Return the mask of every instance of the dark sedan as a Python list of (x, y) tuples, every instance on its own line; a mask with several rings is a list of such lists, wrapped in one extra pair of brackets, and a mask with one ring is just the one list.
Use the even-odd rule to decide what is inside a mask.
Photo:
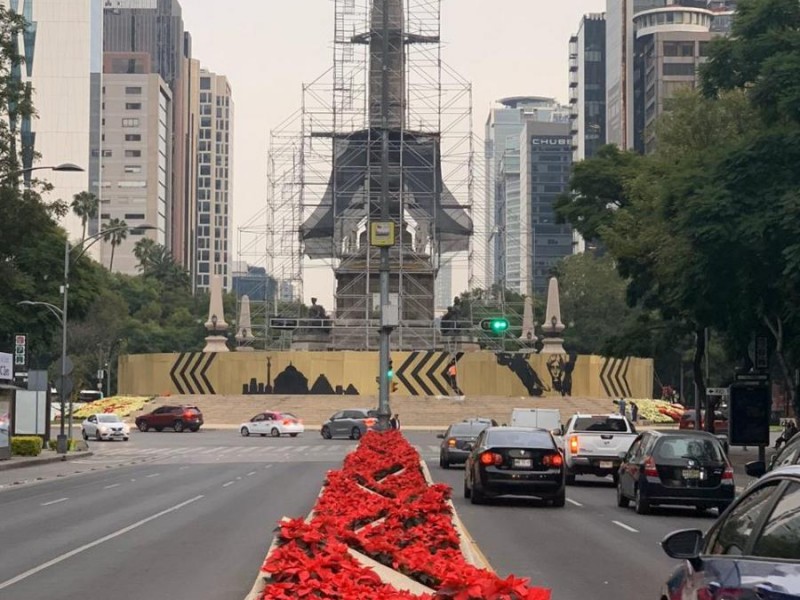
[(800, 487), (800, 466), (789, 466), (772, 471), (747, 490), (717, 521), (705, 536), (700, 530), (686, 530), (672, 533), (661, 544), (668, 556), (683, 561), (667, 582), (661, 595), (662, 600), (697, 600), (734, 598), (744, 600), (790, 600), (800, 598)]
[(493, 497), (507, 495), (537, 497), (556, 507), (563, 507), (565, 503), (565, 482), (564, 459), (549, 431), (530, 428), (491, 427), (482, 431), (468, 455), (465, 468), (464, 491), (465, 498), (470, 498), (473, 504), (480, 504)]
[(652, 505), (689, 505), (701, 510), (716, 507), (721, 512), (733, 501), (735, 494), (733, 470), (725, 455), (720, 441), (714, 435), (704, 432), (683, 430), (670, 432), (647, 431), (638, 436), (631, 446), (620, 467), (617, 488), (618, 507), (627, 507), (632, 499), (637, 514), (648, 514)]
[(438, 436), (441, 439), (439, 465), (443, 468), (448, 468), (454, 464), (465, 464), (470, 451), (469, 448), (475, 443), (479, 434), (490, 425), (488, 422), (481, 420), (471, 420), (452, 424), (445, 433)]

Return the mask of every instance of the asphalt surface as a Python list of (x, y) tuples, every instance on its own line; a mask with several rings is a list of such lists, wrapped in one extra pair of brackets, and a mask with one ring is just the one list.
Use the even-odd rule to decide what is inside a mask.
[[(0, 599), (30, 600), (95, 596), (155, 600), (242, 600), (249, 591), (271, 541), (277, 521), (284, 516), (305, 516), (314, 504), (327, 470), (337, 468), (356, 444), (347, 440), (324, 440), (314, 431), (297, 438), (241, 437), (236, 430), (196, 433), (133, 433), (130, 442), (90, 442), (93, 457), (0, 473)], [(710, 527), (714, 516), (698, 517), (692, 510), (664, 509), (647, 518), (617, 507), (611, 481), (580, 477), (578, 486), (568, 488), (568, 504), (562, 509), (547, 508), (532, 500), (499, 500), (489, 506), (471, 506), (462, 496), (463, 470), (438, 468), (438, 441), (433, 433), (407, 432), (407, 436), (429, 463), (434, 478), (453, 486), (455, 506), (473, 537), (498, 573), (530, 577), (534, 583), (552, 588), (554, 600), (602, 599), (627, 600), (658, 599), (658, 590), (676, 564), (661, 551), (658, 542), (673, 529)]]

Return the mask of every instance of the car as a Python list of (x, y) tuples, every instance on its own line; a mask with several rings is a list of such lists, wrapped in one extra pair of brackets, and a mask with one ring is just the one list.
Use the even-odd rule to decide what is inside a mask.
[(343, 437), (355, 440), (360, 439), (366, 432), (374, 429), (378, 421), (377, 416), (377, 410), (362, 408), (360, 409), (347, 409), (339, 411), (330, 417), (322, 426), (320, 431), (321, 435), (324, 439), (330, 439), (338, 437)]
[(197, 432), (203, 424), (203, 417), (202, 413), (198, 407), (191, 405), (169, 405), (167, 406), (162, 406), (149, 413), (136, 417), (135, 422), (139, 430), (143, 432), (153, 429), (159, 432), (166, 428), (170, 428), (177, 432), (182, 432), (188, 430), (193, 432)]
[(263, 436), (270, 435), (273, 437), (279, 437), (283, 435), (287, 435), (295, 437), (304, 432), (304, 426), (301, 420), (290, 413), (284, 413), (267, 411), (255, 415), (248, 421), (240, 425), (240, 432), (242, 436), (246, 437), (252, 434)]
[(619, 468), (617, 488), (617, 505), (623, 508), (628, 507), (632, 501), (637, 514), (648, 514), (652, 505), (683, 505), (693, 506), (700, 510), (716, 507), (722, 513), (735, 498), (734, 471), (718, 438), (708, 432), (681, 430), (665, 432), (652, 430), (639, 435), (628, 450)]
[(474, 443), (481, 431), (490, 426), (490, 424), (481, 420), (469, 420), (450, 425), (445, 433), (436, 436), (441, 439), (439, 463), (440, 467), (447, 469), (454, 464), (464, 464), (469, 454), (468, 447)]
[(90, 416), (81, 423), (81, 430), (83, 439), (86, 440), (93, 438), (98, 441), (107, 440), (119, 440), (128, 441), (130, 434), (130, 426), (121, 420), (116, 414), (104, 413), (97, 413)]
[(574, 485), (577, 475), (593, 475), (597, 477), (605, 477), (612, 475), (615, 485), (622, 455), (627, 452), (637, 436), (635, 426), (624, 416), (617, 414), (598, 415), (586, 414), (575, 414), (568, 421), (564, 429), (562, 439), (557, 441), (565, 451), (566, 479), (568, 485)]
[(745, 469), (748, 476), (755, 477), (761, 477), (776, 468), (792, 465), (796, 465), (800, 464), (800, 435), (795, 435), (781, 450), (773, 454), (770, 461), (766, 463), (759, 461), (754, 461), (746, 464)]
[[(717, 410), (714, 414), (714, 432), (717, 433), (722, 434), (728, 431), (728, 419), (724, 411)], [(679, 429), (695, 429), (695, 417), (696, 411), (692, 409), (688, 409), (683, 412), (679, 421)], [(702, 411), (701, 428), (705, 429), (705, 411)]]
[(529, 428), (488, 427), (480, 433), (466, 460), (464, 482), (464, 496), (474, 504), (480, 504), (494, 497), (506, 495), (538, 497), (553, 506), (562, 508), (565, 504), (565, 470), (564, 457), (558, 449), (551, 433), (545, 430)]
[(789, 600), (800, 597), (800, 544), (797, 539), (800, 528), (800, 465), (778, 468), (766, 475), (743, 493), (717, 520), (707, 533), (694, 529), (673, 532), (660, 543), (668, 556), (681, 561), (664, 586), (661, 595), (661, 600), (696, 600), (718, 598)]

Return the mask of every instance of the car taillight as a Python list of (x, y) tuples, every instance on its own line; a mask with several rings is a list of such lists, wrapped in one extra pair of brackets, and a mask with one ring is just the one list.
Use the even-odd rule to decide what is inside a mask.
[(284, 419), (282, 422), (283, 425), (289, 425), (293, 423), (294, 422), (290, 419)]
[(376, 424), (377, 420), (378, 419), (372, 418), (366, 418), (365, 420), (364, 418), (364, 422), (367, 427), (372, 427)]
[(451, 439), (448, 440), (448, 446), (453, 447), (455, 447), (457, 443), (456, 440), (451, 438)]
[(726, 466), (722, 476), (722, 480), (721, 483), (725, 485), (734, 485), (734, 472), (732, 467), (730, 465)]
[(577, 454), (579, 450), (578, 436), (571, 436), (569, 440), (569, 448), (571, 453), (573, 454)]
[(490, 452), (485, 452), (480, 455), (480, 463), (486, 466), (494, 465), (498, 466), (502, 464), (503, 460), (502, 456), (496, 453)]
[(544, 466), (549, 467), (561, 467), (563, 464), (563, 458), (561, 454), (550, 454), (552, 455), (547, 455), (543, 458), (543, 462)]
[(190, 412), (186, 412), (183, 414), (183, 418), (188, 419), (192, 419), (194, 415)]
[(655, 462), (652, 456), (651, 456), (646, 459), (644, 466), (644, 473), (646, 477), (659, 477)]

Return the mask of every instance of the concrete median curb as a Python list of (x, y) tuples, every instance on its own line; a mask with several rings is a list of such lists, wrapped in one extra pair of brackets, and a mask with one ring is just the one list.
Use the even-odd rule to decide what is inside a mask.
[(76, 452), (64, 455), (29, 457), (14, 457), (5, 461), (0, 461), (0, 471), (4, 471), (60, 462), (68, 461), (82, 458), (91, 457), (94, 453), (90, 451), (84, 452)]

